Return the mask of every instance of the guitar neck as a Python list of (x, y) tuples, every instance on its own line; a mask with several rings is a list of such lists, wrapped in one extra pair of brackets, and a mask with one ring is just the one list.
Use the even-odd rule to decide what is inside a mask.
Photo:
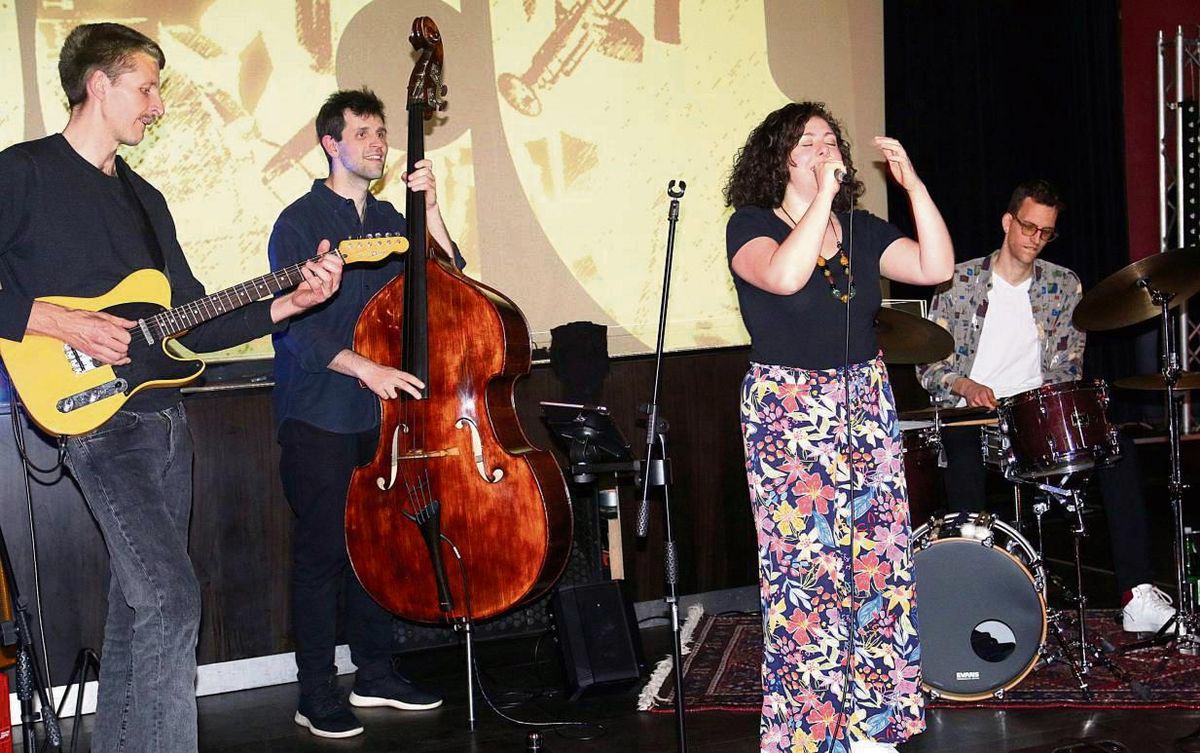
[[(233, 286), (183, 305), (159, 313), (144, 321), (158, 341), (176, 335), (217, 317), (294, 286), (303, 281), (301, 270), (307, 262), (321, 259), (320, 254), (308, 260), (261, 276)], [(336, 249), (326, 253), (339, 253)]]

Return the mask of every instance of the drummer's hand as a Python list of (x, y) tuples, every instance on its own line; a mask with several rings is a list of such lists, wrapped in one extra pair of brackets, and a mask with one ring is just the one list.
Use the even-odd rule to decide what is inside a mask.
[(992, 389), (963, 376), (957, 380), (951, 390), (965, 398), (968, 406), (975, 407), (985, 407), (989, 409), (995, 409), (997, 405), (996, 398)]

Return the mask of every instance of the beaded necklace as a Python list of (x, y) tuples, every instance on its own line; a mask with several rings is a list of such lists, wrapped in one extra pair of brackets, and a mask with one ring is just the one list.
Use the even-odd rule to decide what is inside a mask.
[[(849, 260), (844, 251), (843, 242), (839, 237), (831, 215), (829, 222), (829, 227), (834, 233), (837, 251), (837, 257), (846, 276), (848, 285), (848, 292), (843, 292), (834, 281), (832, 271), (828, 265), (827, 260), (818, 253), (816, 264), (821, 271), (830, 289), (831, 295), (842, 303), (847, 304), (855, 296), (856, 292), (852, 273), (849, 264)], [(791, 223), (793, 228), (798, 224), (781, 204), (780, 209)]]

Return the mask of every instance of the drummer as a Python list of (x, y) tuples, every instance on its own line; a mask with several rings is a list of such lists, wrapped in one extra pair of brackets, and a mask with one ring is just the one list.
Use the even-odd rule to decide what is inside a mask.
[[(956, 347), (945, 360), (916, 367), (919, 380), (940, 405), (996, 408), (997, 400), (1045, 385), (1081, 379), (1085, 334), (1072, 324), (1072, 315), (1082, 296), (1082, 286), (1075, 272), (1038, 258), (1046, 246), (1057, 237), (1056, 223), (1065, 206), (1056, 188), (1045, 180), (1033, 180), (1018, 184), (1000, 221), (1004, 234), (1000, 248), (992, 254), (957, 264), (952, 279), (937, 289), (927, 316), (953, 335)], [(1132, 632), (1155, 632), (1175, 614), (1168, 596), (1151, 584), (1152, 572), (1148, 542), (1148, 526), (1132, 442), (1122, 439), (1123, 461), (1097, 472), (1108, 521), (1116, 579), (1122, 595), (1124, 630)], [(948, 507), (954, 511), (982, 511), (987, 497), (979, 427), (946, 427), (942, 437), (948, 463), (944, 474)]]

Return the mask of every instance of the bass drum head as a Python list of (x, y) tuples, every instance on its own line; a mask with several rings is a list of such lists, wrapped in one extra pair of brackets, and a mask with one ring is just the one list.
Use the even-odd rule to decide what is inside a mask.
[(1020, 682), (1036, 664), (1047, 631), (1044, 601), (1027, 569), (1013, 556), (999, 547), (986, 546), (976, 539), (948, 538), (937, 540), (916, 553), (914, 560), (923, 682), (932, 695), (958, 700), (980, 700), (990, 698)]

